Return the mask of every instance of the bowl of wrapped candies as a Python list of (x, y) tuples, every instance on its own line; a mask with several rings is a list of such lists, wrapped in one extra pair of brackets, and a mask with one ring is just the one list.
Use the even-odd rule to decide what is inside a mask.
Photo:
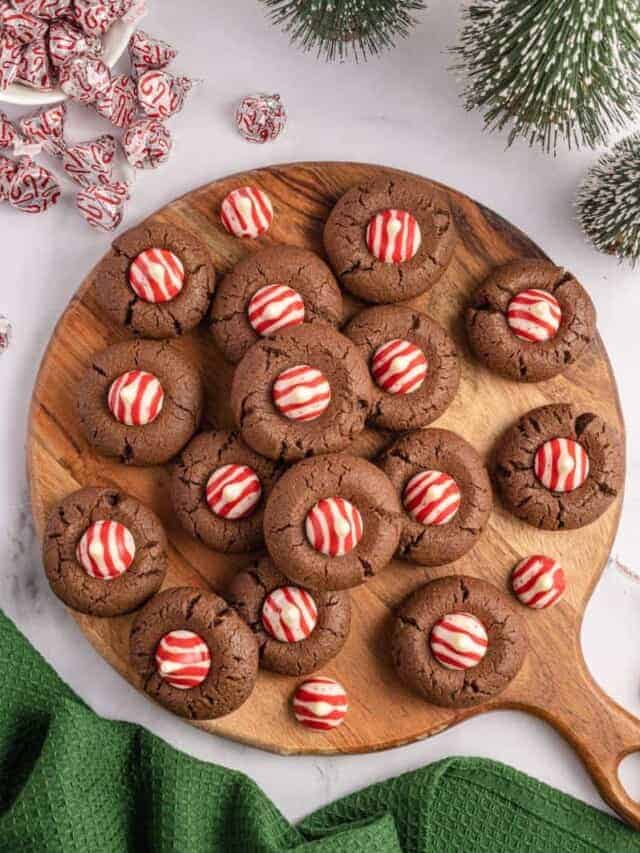
[(13, 0), (0, 4), (0, 101), (29, 106), (39, 106), (58, 102), (68, 97), (69, 80), (77, 80), (75, 64), (80, 57), (92, 57), (89, 74), (106, 74), (122, 55), (135, 28), (135, 21), (139, 16), (140, 0)]

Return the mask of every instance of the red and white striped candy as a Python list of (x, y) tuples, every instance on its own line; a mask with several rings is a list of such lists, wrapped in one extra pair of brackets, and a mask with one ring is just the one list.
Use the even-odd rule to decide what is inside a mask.
[(252, 296), (248, 306), (248, 319), (253, 329), (261, 336), (267, 336), (279, 330), (302, 324), (305, 319), (305, 306), (301, 296), (297, 291), (285, 285), (275, 284), (262, 287)]
[(187, 630), (174, 630), (163, 636), (156, 650), (155, 658), (157, 670), (162, 679), (166, 681), (172, 686), (179, 689), (190, 689), (198, 686), (207, 678), (211, 665), (211, 656), (209, 648), (199, 635)]
[(130, 196), (130, 188), (128, 183), (124, 181), (111, 181), (107, 183), (94, 184), (83, 189), (76, 194), (76, 205), (78, 210), (91, 227), (107, 231), (111, 231), (118, 227), (122, 220), (125, 206)]
[(572, 439), (560, 438), (555, 438), (546, 442), (537, 450), (534, 460), (534, 473), (543, 486), (551, 491), (565, 493), (570, 492), (582, 486), (589, 476), (590, 463), (588, 455), (582, 445)]
[(99, 94), (95, 103), (95, 109), (101, 116), (117, 127), (126, 128), (133, 122), (138, 108), (137, 83), (130, 75), (115, 75), (109, 83)]
[(366, 241), (370, 252), (380, 261), (387, 263), (399, 264), (412, 259), (419, 250), (421, 243), (421, 233), (419, 225), (414, 216), (406, 211), (394, 209), (387, 209), (378, 213), (369, 221), (366, 231)]
[(447, 524), (458, 512), (461, 502), (461, 491), (455, 480), (448, 474), (433, 470), (424, 470), (415, 475), (408, 481), (403, 494), (403, 503), (405, 508), (414, 520), (426, 526)]
[(137, 83), (137, 91), (139, 104), (147, 116), (154, 118), (169, 118), (182, 109), (186, 96), (193, 86), (193, 81), (184, 76), (176, 77), (163, 70), (151, 69), (141, 74)]
[(430, 645), (432, 653), (441, 665), (448, 669), (457, 670), (464, 670), (477, 666), (485, 656), (488, 646), (488, 639), (486, 631), (479, 619), (470, 613), (460, 612), (446, 615), (438, 620), (432, 629), (430, 637)]
[(281, 642), (288, 643), (295, 643), (307, 639), (316, 627), (318, 619), (318, 611), (314, 600), (308, 592), (297, 587), (287, 586), (275, 590), (267, 596), (263, 604), (261, 617), (264, 628), (272, 637)]
[(307, 539), (314, 549), (319, 552), (331, 557), (342, 556), (350, 552), (358, 545), (362, 538), (364, 530), (362, 516), (358, 509), (349, 501), (339, 497), (332, 497), (319, 500), (307, 514), (305, 522), (305, 528)]
[(76, 551), (76, 558), (86, 573), (91, 577), (106, 580), (112, 580), (120, 576), (129, 569), (133, 562), (136, 550), (134, 538), (127, 527), (118, 522), (112, 521), (98, 521), (93, 524), (85, 531), (78, 544)]
[(134, 260), (129, 269), (129, 283), (136, 295), (145, 301), (152, 303), (163, 303), (174, 299), (183, 289), (185, 276), (182, 262), (174, 253), (168, 250), (156, 248), (150, 248), (140, 253)]
[(560, 305), (553, 295), (543, 290), (535, 289), (528, 289), (519, 293), (510, 301), (507, 311), (507, 317), (508, 325), (517, 337), (530, 342), (546, 342), (555, 336), (560, 326), (562, 315)]
[(62, 167), (67, 176), (85, 189), (93, 186), (97, 183), (103, 185), (108, 186), (111, 181), (113, 172), (113, 163), (116, 152), (117, 142), (113, 136), (107, 134), (90, 141), (69, 146), (64, 148), (62, 154)]
[(129, 426), (141, 426), (150, 424), (157, 418), (163, 408), (164, 398), (164, 390), (157, 377), (147, 371), (133, 370), (123, 374), (112, 383), (108, 395), (108, 405), (113, 415), (119, 422)]
[(206, 489), (206, 499), (211, 512), (220, 517), (235, 520), (244, 518), (252, 514), (261, 498), (262, 490), (260, 481), (254, 470), (246, 465), (230, 464), (217, 468), (209, 478)]
[(281, 372), (273, 384), (272, 396), (275, 406), (285, 417), (294, 420), (310, 421), (318, 418), (325, 412), (329, 405), (331, 397), (331, 388), (325, 376), (318, 370), (308, 365), (298, 365)]
[(348, 700), (346, 691), (340, 683), (327, 677), (318, 676), (304, 682), (296, 689), (293, 699), (293, 711), (297, 721), (306, 727), (318, 730), (330, 730), (340, 725), (343, 721), (348, 710)]
[(566, 580), (564, 571), (558, 562), (552, 558), (540, 555), (534, 555), (523, 560), (516, 566), (512, 573), (511, 580), (513, 592), (521, 603), (533, 609), (544, 609), (552, 606), (560, 600), (566, 590)]
[(246, 186), (233, 191), (226, 196), (221, 205), (221, 217), (223, 224), (227, 231), (237, 237), (257, 238), (268, 230), (273, 220), (274, 213), (271, 201), (268, 195), (257, 187)]
[(391, 394), (407, 394), (417, 391), (423, 384), (427, 373), (428, 363), (424, 352), (414, 344), (406, 340), (400, 339), (393, 339), (379, 347), (374, 353), (371, 369), (374, 378), (379, 387)]

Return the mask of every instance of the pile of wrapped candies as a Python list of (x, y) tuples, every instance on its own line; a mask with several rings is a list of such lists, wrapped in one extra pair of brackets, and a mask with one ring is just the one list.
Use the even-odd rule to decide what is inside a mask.
[[(164, 121), (181, 110), (186, 96), (194, 84), (190, 78), (171, 75), (166, 69), (178, 52), (165, 42), (153, 39), (142, 31), (136, 31), (129, 42), (131, 74), (113, 75), (97, 54), (84, 49), (86, 33), (77, 51), (67, 39), (67, 55), (58, 67), (58, 82), (70, 99), (93, 108), (114, 126), (123, 129), (121, 144), (125, 156), (130, 165), (138, 169), (155, 168), (168, 159), (172, 148), (172, 136)], [(42, 150), (59, 160), (66, 175), (81, 187), (76, 196), (76, 207), (91, 226), (108, 231), (115, 229), (122, 220), (124, 207), (130, 196), (131, 183), (115, 177), (113, 169), (119, 142), (111, 133), (80, 144), (69, 144), (65, 137), (66, 104), (62, 103), (41, 110), (13, 124), (0, 111), (0, 149), (11, 149), (18, 160), (0, 154), (0, 201), (6, 201), (23, 212), (40, 213), (55, 204), (61, 196), (60, 186), (51, 172), (34, 162), (33, 157)], [(37, 5), (41, 16), (45, 9), (52, 14), (66, 3), (62, 0), (13, 0), (13, 7), (19, 6), (22, 14), (36, 16), (33, 10)], [(130, 9), (133, 4), (129, 0), (105, 1), (105, 16), (92, 21), (92, 27), (108, 26), (110, 7)], [(99, 3), (70, 0), (67, 5), (77, 10), (91, 7), (94, 13)]]

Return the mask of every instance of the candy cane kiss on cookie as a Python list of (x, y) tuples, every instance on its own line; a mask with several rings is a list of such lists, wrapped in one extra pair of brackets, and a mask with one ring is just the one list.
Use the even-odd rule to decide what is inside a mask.
[(128, 426), (142, 426), (152, 423), (159, 415), (162, 410), (164, 402), (164, 390), (157, 377), (146, 371), (134, 370), (123, 374), (111, 384), (108, 394), (108, 406), (115, 419)]
[(313, 598), (307, 591), (297, 587), (288, 586), (276, 589), (268, 595), (263, 603), (261, 617), (264, 628), (274, 639), (284, 643), (296, 643), (308, 638), (316, 627), (318, 619), (318, 608)]
[(136, 549), (133, 536), (128, 528), (116, 521), (107, 520), (93, 523), (85, 532), (79, 541), (76, 551), (76, 558), (86, 573), (91, 577), (109, 581), (119, 577), (130, 568), (135, 557)]
[(554, 438), (544, 443), (537, 451), (534, 458), (534, 473), (543, 486), (551, 491), (563, 493), (574, 491), (583, 485), (589, 476), (590, 464), (588, 454), (581, 444), (572, 439), (560, 438)]
[(378, 213), (369, 221), (366, 231), (366, 240), (369, 251), (381, 262), (391, 264), (399, 264), (412, 259), (419, 250), (421, 243), (421, 232), (418, 222), (412, 214), (404, 210), (386, 209)]
[(477, 666), (485, 656), (488, 648), (488, 639), (486, 631), (481, 621), (471, 613), (459, 612), (442, 616), (435, 624), (430, 634), (430, 648), (437, 661), (447, 669), (464, 670)]
[(211, 665), (211, 656), (209, 648), (201, 637), (196, 633), (186, 630), (174, 630), (163, 636), (157, 648), (155, 657), (156, 667), (160, 677), (174, 687), (180, 689), (188, 689), (198, 686), (207, 678)]
[(344, 556), (353, 550), (361, 540), (364, 532), (364, 528), (362, 516), (358, 509), (348, 500), (338, 497), (331, 497), (317, 502), (307, 514), (305, 522), (305, 530), (308, 541), (315, 550), (330, 557)]

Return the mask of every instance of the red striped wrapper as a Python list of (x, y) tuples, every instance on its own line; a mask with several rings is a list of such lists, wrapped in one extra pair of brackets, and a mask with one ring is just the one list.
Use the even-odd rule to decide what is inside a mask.
[(534, 467), (535, 475), (545, 488), (551, 491), (563, 493), (571, 492), (583, 485), (588, 478), (590, 466), (588, 454), (580, 444), (572, 439), (560, 438), (555, 438), (546, 442), (537, 450), (534, 460)]
[(163, 303), (173, 300), (183, 289), (185, 277), (183, 263), (172, 251), (156, 248), (150, 248), (140, 253), (133, 261), (129, 269), (129, 284), (138, 297), (149, 303)]
[(112, 580), (119, 577), (129, 569), (133, 562), (136, 550), (134, 538), (127, 527), (115, 521), (108, 520), (95, 522), (85, 532), (78, 543), (76, 551), (76, 558), (86, 573), (91, 577), (106, 580)]
[(432, 653), (441, 665), (448, 669), (459, 670), (465, 670), (477, 666), (485, 656), (488, 646), (488, 639), (486, 631), (479, 619), (470, 613), (460, 612), (442, 616), (435, 624), (430, 634), (430, 645)]
[(307, 591), (297, 587), (287, 586), (276, 589), (267, 596), (263, 604), (261, 617), (264, 628), (274, 639), (286, 643), (295, 643), (307, 639), (316, 627), (318, 619), (318, 611), (315, 601)]
[(297, 721), (306, 727), (317, 730), (325, 731), (330, 730), (342, 724), (348, 709), (348, 702), (347, 693), (340, 683), (330, 678), (318, 676), (307, 681), (300, 685), (295, 692), (293, 699), (293, 711)]
[(157, 670), (162, 679), (166, 681), (172, 686), (179, 689), (188, 689), (199, 686), (206, 678), (209, 672), (211, 664), (211, 657), (209, 648), (199, 635), (187, 630), (174, 630), (163, 636), (157, 648), (155, 658)]

